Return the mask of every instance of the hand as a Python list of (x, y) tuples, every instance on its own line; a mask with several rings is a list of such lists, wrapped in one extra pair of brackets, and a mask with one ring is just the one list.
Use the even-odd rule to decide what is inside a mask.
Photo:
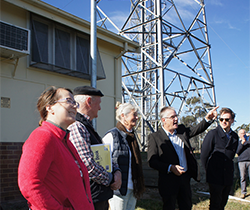
[(241, 143), (242, 144), (244, 144), (246, 141), (244, 137), (240, 139), (242, 140)]
[(185, 174), (184, 168), (178, 165), (172, 165), (170, 169), (170, 171), (174, 173), (175, 175), (179, 176), (183, 174), (184, 172)]
[(218, 106), (216, 107), (215, 107), (207, 113), (206, 117), (205, 117), (208, 121), (211, 120), (215, 120), (217, 118), (217, 114), (218, 115), (216, 110), (220, 107)]
[(120, 189), (122, 181), (122, 176), (120, 171), (118, 170), (114, 173), (113, 177), (114, 175), (114, 181), (110, 186), (110, 187), (112, 190), (116, 190)]
[(245, 139), (246, 135), (244, 134), (243, 134), (239, 135), (239, 136), (241, 140), (241, 144), (244, 144), (246, 141), (246, 137)]

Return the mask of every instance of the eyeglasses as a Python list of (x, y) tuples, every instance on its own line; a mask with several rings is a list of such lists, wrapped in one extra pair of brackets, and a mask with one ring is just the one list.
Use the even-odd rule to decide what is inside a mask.
[(74, 100), (70, 98), (62, 98), (64, 99), (60, 99), (56, 101), (55, 102), (55, 103), (62, 102), (66, 101), (66, 103), (76, 107), (77, 108), (79, 108), (79, 103)]
[(219, 119), (221, 123), (222, 122), (225, 120), (227, 122), (229, 122), (230, 118), (221, 118)]
[(165, 117), (163, 118), (174, 120), (175, 118), (179, 118), (178, 117), (177, 115), (173, 115), (169, 117)]

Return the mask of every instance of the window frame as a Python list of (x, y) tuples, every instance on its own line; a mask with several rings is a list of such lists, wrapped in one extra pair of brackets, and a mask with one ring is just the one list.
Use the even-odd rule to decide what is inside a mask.
[[(89, 35), (85, 33), (72, 28), (68, 26), (35, 14), (31, 13), (30, 16), (30, 27), (32, 34), (32, 40), (34, 37), (33, 33), (37, 33), (37, 29), (33, 28), (34, 21), (44, 24), (48, 26), (48, 59), (47, 63), (41, 60), (41, 57), (38, 57), (39, 61), (34, 61), (32, 56), (34, 52), (33, 40), (30, 42), (32, 43), (31, 47), (30, 66), (37, 68), (59, 73), (80, 78), (91, 80), (90, 63), (91, 65), (90, 52), (90, 40)], [(68, 69), (66, 66), (57, 66), (56, 63), (56, 40), (55, 42), (56, 36), (56, 29), (64, 32), (69, 33), (69, 36), (70, 64)], [(77, 50), (78, 46), (77, 45), (77, 41), (78, 37), (87, 41), (88, 42), (87, 49), (88, 54), (86, 59), (85, 55), (83, 58), (88, 60), (84, 60), (87, 64), (83, 71), (77, 70), (78, 63), (77, 62), (77, 55), (78, 57)], [(105, 79), (106, 77), (98, 47), (97, 48), (97, 64), (99, 68), (97, 70), (97, 79)], [(37, 52), (39, 52), (39, 43), (37, 46)]]

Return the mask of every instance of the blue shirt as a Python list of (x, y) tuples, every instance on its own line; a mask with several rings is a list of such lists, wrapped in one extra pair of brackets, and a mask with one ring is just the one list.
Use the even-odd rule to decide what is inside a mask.
[[(179, 165), (183, 167), (185, 169), (182, 169), (186, 172), (188, 168), (187, 166), (187, 162), (184, 148), (184, 143), (176, 134), (176, 129), (172, 135), (171, 133), (167, 131), (162, 127), (164, 131), (165, 131), (169, 138), (178, 156), (179, 160)], [(168, 169), (168, 172), (170, 172), (170, 169), (172, 165), (171, 163)]]
[[(244, 135), (245, 141), (248, 141), (249, 140), (249, 136), (246, 136), (246, 134)], [(240, 139), (241, 141), (243, 140), (241, 139)]]

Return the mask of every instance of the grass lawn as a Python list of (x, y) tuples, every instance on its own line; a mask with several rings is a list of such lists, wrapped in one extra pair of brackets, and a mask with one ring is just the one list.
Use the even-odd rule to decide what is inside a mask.
[[(162, 210), (162, 203), (161, 198), (156, 188), (148, 188), (143, 196), (143, 198), (138, 201), (137, 204), (136, 210)], [(207, 188), (206, 184), (198, 184), (192, 188), (193, 193), (192, 196), (193, 210), (205, 210), (209, 209), (209, 196), (198, 193), (196, 192), (199, 191), (207, 190)], [(250, 203), (248, 202), (240, 201), (229, 199), (227, 204), (225, 210), (249, 210), (250, 208)], [(234, 196), (239, 197), (240, 197), (241, 193), (240, 188), (236, 188), (238, 189), (234, 192)], [(244, 199), (250, 201), (250, 196)], [(248, 192), (250, 192), (250, 188), (248, 185)]]

